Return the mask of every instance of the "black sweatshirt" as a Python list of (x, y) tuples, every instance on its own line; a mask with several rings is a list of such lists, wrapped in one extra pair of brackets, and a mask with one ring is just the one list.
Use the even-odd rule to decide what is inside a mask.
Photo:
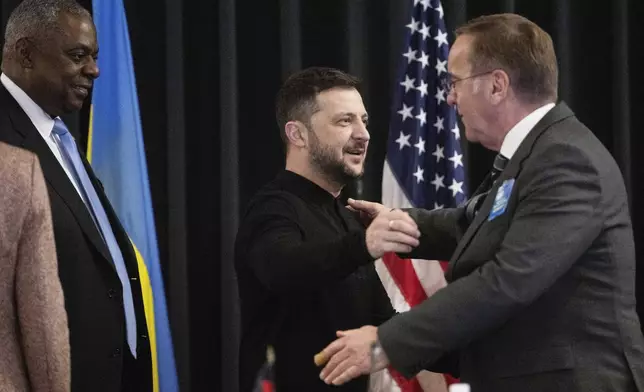
[(240, 292), (242, 321), (242, 336), (240, 354), (240, 380), (241, 392), (251, 392), (258, 371), (265, 359), (266, 345), (274, 345), (276, 359), (275, 366), (276, 388), (278, 392), (367, 391), (369, 377), (363, 376), (339, 388), (325, 385), (319, 378), (320, 369), (313, 364), (313, 356), (336, 338), (335, 331), (358, 328), (364, 325), (378, 325), (392, 316), (394, 311), (374, 267), (373, 260), (365, 245), (365, 228), (347, 208), (329, 193), (304, 177), (285, 170), (259, 191), (251, 201), (239, 229), (235, 246), (235, 261)]

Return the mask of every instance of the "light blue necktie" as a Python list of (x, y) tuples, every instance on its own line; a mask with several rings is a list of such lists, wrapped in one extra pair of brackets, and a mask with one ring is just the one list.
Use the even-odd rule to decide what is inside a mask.
[(112, 257), (118, 276), (122, 284), (127, 336), (127, 342), (134, 357), (136, 358), (137, 335), (136, 332), (136, 319), (134, 309), (132, 293), (129, 278), (121, 251), (112, 230), (109, 220), (92, 183), (83, 164), (75, 142), (72, 136), (69, 132), (63, 121), (57, 118), (53, 127), (53, 131), (59, 138), (62, 145), (62, 151), (66, 159), (73, 167), (75, 176), (84, 193), (86, 202), (89, 204), (88, 208), (98, 226)]

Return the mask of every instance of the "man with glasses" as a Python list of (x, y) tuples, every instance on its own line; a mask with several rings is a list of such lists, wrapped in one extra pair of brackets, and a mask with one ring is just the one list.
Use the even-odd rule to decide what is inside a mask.
[[(423, 369), (456, 374), (475, 391), (513, 392), (568, 391), (644, 391), (644, 342), (635, 308), (634, 268), (635, 264), (634, 242), (623, 178), (616, 163), (604, 146), (564, 103), (557, 103), (558, 69), (551, 37), (534, 23), (515, 14), (481, 16), (458, 29), (448, 63), (449, 75), (443, 82), (449, 92), (448, 103), (458, 108), (468, 140), (500, 153), (491, 172), (469, 203), (458, 208), (433, 211), (409, 209), (421, 232), (420, 246), (406, 256), (424, 259), (450, 259), (446, 286), (420, 305), (376, 327), (368, 326), (345, 332), (322, 352), (329, 360), (320, 375), (327, 383), (341, 384), (359, 374), (376, 371), (390, 365), (408, 377)], [(351, 202), (352, 208), (375, 215), (386, 207), (363, 201)]]

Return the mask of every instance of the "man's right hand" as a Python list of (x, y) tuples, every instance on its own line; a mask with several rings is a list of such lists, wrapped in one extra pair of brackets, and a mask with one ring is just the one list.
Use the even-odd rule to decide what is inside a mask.
[(397, 209), (386, 211), (383, 206), (381, 210), (375, 217), (369, 226), (366, 231), (366, 246), (371, 256), (376, 259), (382, 257), (385, 252), (408, 253), (419, 244), (420, 233), (415, 222), (407, 213)]

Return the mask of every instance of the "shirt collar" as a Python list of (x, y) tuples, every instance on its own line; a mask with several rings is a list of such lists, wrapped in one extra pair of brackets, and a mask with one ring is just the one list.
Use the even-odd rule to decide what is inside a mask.
[(336, 202), (336, 198), (334, 196), (324, 189), (308, 179), (298, 174), (288, 170), (284, 170), (278, 175), (279, 181), (283, 187), (304, 199), (305, 200), (316, 204), (327, 205), (331, 205)]
[(554, 103), (549, 103), (540, 107), (529, 114), (516, 124), (506, 135), (502, 143), (500, 153), (510, 160), (524, 139), (534, 127), (555, 105)]
[(31, 97), (26, 93), (7, 76), (3, 72), (0, 76), (0, 81), (16, 101), (29, 118), (38, 131), (45, 139), (49, 139), (54, 125), (54, 119), (49, 115), (37, 104), (33, 101)]

